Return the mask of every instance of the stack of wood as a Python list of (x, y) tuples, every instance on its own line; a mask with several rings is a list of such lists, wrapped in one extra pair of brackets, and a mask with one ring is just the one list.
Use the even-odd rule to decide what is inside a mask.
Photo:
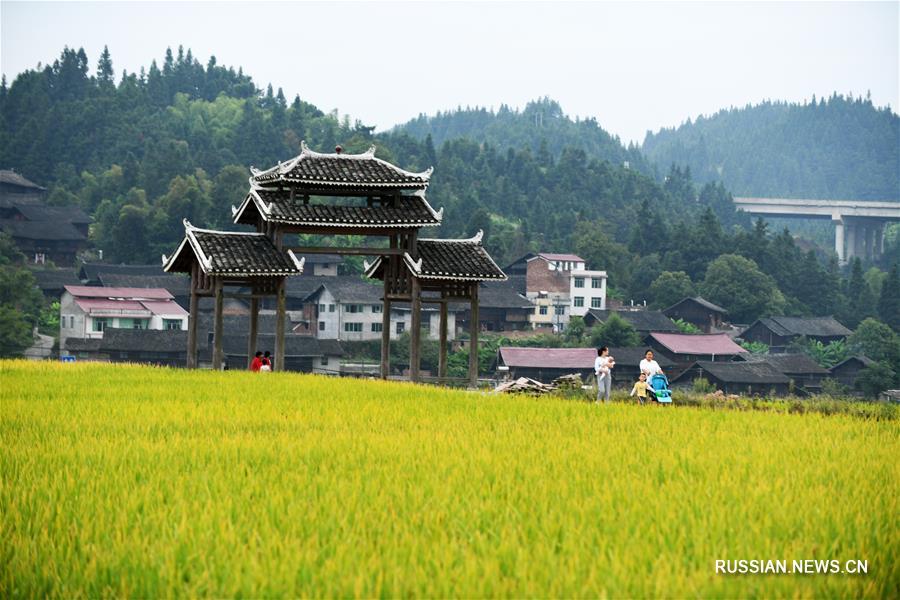
[(580, 374), (576, 373), (565, 375), (556, 378), (551, 384), (561, 390), (581, 390), (582, 388), (583, 382)]
[(504, 382), (498, 385), (493, 391), (497, 393), (526, 393), (532, 395), (542, 395), (553, 391), (557, 388), (551, 384), (545, 384), (535, 380), (525, 377), (521, 377), (517, 379)]

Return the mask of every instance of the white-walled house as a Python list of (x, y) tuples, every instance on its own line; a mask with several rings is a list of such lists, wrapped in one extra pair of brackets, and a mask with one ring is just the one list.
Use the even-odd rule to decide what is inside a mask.
[(571, 316), (578, 316), (582, 317), (591, 309), (606, 310), (607, 275), (606, 271), (586, 270), (571, 270), (570, 281)]
[[(303, 300), (312, 307), (310, 319), (315, 336), (321, 339), (331, 339), (346, 341), (380, 340), (383, 324), (382, 287), (370, 284), (357, 277), (347, 276), (329, 278)], [(393, 302), (390, 319), (391, 328), (390, 337), (396, 339), (411, 327), (411, 314), (409, 308)], [(439, 311), (423, 306), (422, 317), (422, 327), (428, 330), (429, 338), (437, 339), (439, 335)], [(448, 340), (455, 340), (455, 311), (449, 310), (448, 315)]]
[(175, 302), (173, 295), (167, 290), (160, 288), (141, 288), (74, 286), (65, 286), (60, 302), (60, 349), (66, 350), (66, 340), (70, 338), (87, 339), (101, 339), (106, 328), (117, 328), (163, 330), (178, 330), (187, 328), (188, 312)]

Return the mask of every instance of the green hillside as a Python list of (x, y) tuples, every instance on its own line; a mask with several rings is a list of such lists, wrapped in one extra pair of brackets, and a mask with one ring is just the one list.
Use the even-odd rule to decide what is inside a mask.
[(646, 136), (642, 149), (649, 160), (661, 166), (675, 164), (688, 167), (699, 182), (722, 181), (734, 195), (838, 199), (900, 200), (900, 117), (889, 107), (875, 107), (870, 99), (847, 97), (836, 95), (802, 104), (767, 102), (738, 109), (733, 108)]

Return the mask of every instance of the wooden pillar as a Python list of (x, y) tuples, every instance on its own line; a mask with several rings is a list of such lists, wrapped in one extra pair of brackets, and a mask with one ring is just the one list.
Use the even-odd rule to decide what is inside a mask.
[(214, 320), (214, 337), (213, 370), (222, 370), (224, 363), (223, 336), (223, 308), (224, 292), (222, 282), (218, 277), (214, 282), (215, 297)]
[(277, 289), (276, 329), (275, 336), (275, 358), (274, 371), (284, 371), (285, 359), (284, 355), (285, 349), (285, 327), (286, 305), (286, 279), (282, 279), (279, 283)]
[(259, 299), (253, 296), (250, 301), (249, 335), (248, 340), (248, 369), (254, 358), (257, 349), (258, 329)]
[(195, 264), (191, 277), (191, 286), (189, 311), (188, 334), (187, 346), (186, 367), (190, 369), (197, 369), (197, 338), (198, 318), (199, 316), (197, 286), (198, 269)]
[[(389, 298), (390, 281), (389, 276), (390, 269), (386, 268), (385, 271), (383, 304), (382, 309), (381, 358), (381, 366), (380, 371), (382, 379), (388, 379), (390, 372), (390, 345), (391, 323), (390, 317), (391, 311), (391, 302)], [(385, 266), (389, 267), (389, 261), (385, 260)]]
[(411, 381), (415, 382), (419, 381), (420, 353), (421, 311), (421, 286), (418, 277), (411, 277), (411, 284), (412, 288), (411, 307), (410, 360), (409, 368)]
[(439, 356), (438, 376), (442, 380), (447, 377), (447, 361), (448, 315), (448, 301), (442, 301), (440, 305)]
[(479, 311), (478, 292), (479, 284), (476, 282), (471, 285), (470, 298), (470, 312), (471, 316), (470, 323), (469, 373), (469, 386), (473, 388), (477, 387), (478, 371), (478, 335), (480, 326), (479, 323)]

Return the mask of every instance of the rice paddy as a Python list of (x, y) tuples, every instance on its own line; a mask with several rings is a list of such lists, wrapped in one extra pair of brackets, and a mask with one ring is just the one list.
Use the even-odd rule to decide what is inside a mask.
[[(589, 404), (565, 399), (510, 397), (377, 381), (344, 380), (308, 375), (189, 371), (134, 366), (35, 363), (0, 361), (0, 595), (4, 597), (196, 596), (433, 597), (897, 597), (900, 592), (900, 423), (854, 416)], [(867, 574), (716, 574), (716, 560), (867, 560)]]

